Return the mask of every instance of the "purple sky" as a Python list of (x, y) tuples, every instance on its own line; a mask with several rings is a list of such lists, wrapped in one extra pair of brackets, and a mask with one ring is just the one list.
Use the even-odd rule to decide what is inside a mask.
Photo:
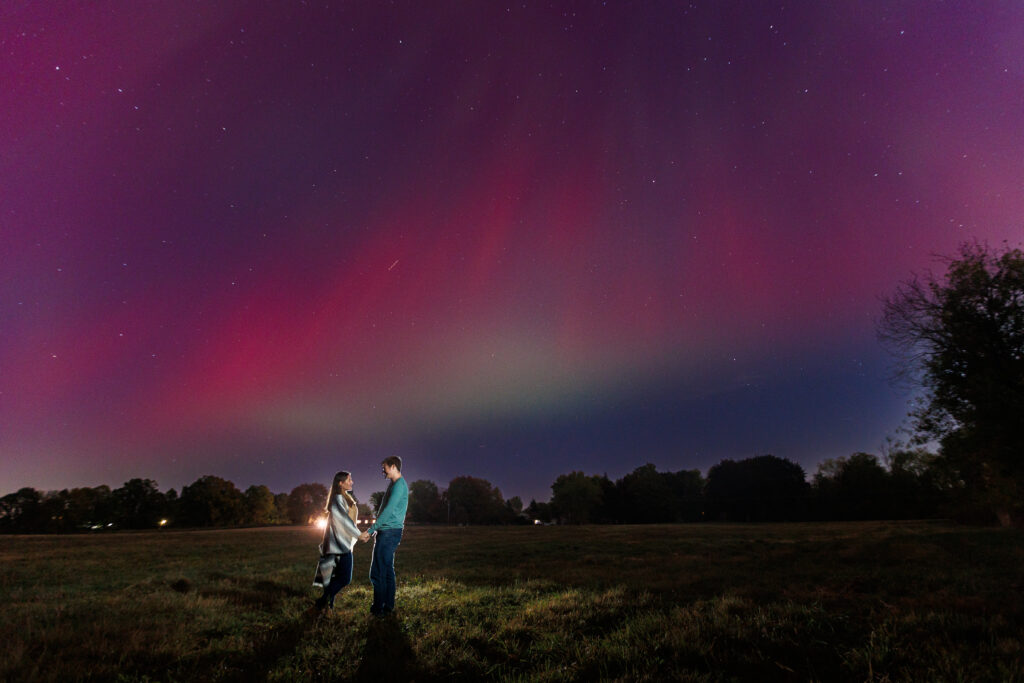
[(488, 478), (508, 496), (547, 498), (556, 475), (576, 469), (618, 477), (647, 462), (675, 471), (766, 453), (800, 462), (810, 474), (824, 458), (878, 450), (902, 422), (910, 394), (889, 384), (890, 360), (874, 337), (881, 296), (965, 240), (1020, 244), (1024, 211), (1024, 5), (1017, 2), (794, 2), (619, 3), (365, 2), (359, 3), (125, 2), (4, 2), (0, 17), (0, 495), (23, 486), (50, 489), (152, 478), (165, 490), (210, 474), (281, 491), (349, 469), (362, 496), (382, 487), (375, 463), (388, 454), (402, 455), (409, 479), (430, 478), (442, 486), (459, 473)]

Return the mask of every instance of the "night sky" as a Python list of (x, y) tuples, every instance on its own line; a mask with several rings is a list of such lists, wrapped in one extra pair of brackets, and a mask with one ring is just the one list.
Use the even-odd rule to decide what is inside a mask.
[(43, 490), (153, 478), (164, 491), (209, 474), (283, 491), (351, 469), (361, 498), (384, 487), (376, 463), (391, 453), (404, 457), (406, 476), (445, 484), (460, 473), (487, 478), (509, 496), (547, 500), (555, 476), (576, 469), (617, 478), (648, 461), (673, 472), (766, 453), (800, 462), (811, 475), (823, 459), (879, 449), (903, 422), (912, 393), (889, 381), (894, 362), (874, 336), (882, 297), (965, 240), (1020, 244), (1024, 211), (1024, 4), (1017, 2), (656, 2), (500, 3), (490, 2), (123, 2), (5, 2), (0, 10), (0, 495), (28, 485)]

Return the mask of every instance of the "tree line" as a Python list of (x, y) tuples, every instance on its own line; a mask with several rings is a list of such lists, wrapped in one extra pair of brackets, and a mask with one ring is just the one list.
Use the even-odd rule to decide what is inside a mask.
[[(231, 481), (207, 474), (181, 489), (180, 495), (174, 488), (161, 493), (155, 480), (134, 478), (114, 490), (106, 485), (41, 492), (28, 486), (0, 498), (0, 533), (71, 533), (129, 529), (260, 526), (313, 523), (322, 517), (328, 494), (327, 486), (317, 483), (300, 484), (287, 493), (273, 493), (266, 485), (252, 485), (243, 492)], [(505, 501), (499, 489), (486, 480), (468, 476), (461, 476), (453, 479), (443, 492), (432, 481), (420, 480), (411, 483), (408, 520), (415, 523), (504, 524), (521, 521), (523, 504), (517, 495)], [(369, 503), (359, 503), (360, 518), (370, 518), (381, 502), (383, 490), (369, 495)]]
[[(768, 454), (736, 461), (727, 459), (710, 468), (706, 477), (698, 470), (659, 472), (652, 463), (640, 467), (618, 480), (576, 471), (556, 477), (549, 502), (531, 501), (526, 507), (517, 495), (505, 500), (499, 488), (484, 478), (456, 476), (443, 491), (432, 480), (411, 481), (407, 521), (418, 524), (651, 523), (715, 521), (774, 521), (887, 519), (931, 517), (949, 513), (949, 486), (934, 465), (935, 459), (922, 450), (890, 453), (885, 467), (875, 455), (860, 453), (823, 462), (809, 483), (801, 465)], [(325, 486), (315, 483), (298, 485), (289, 493), (274, 493), (265, 485), (254, 485), (241, 492), (232, 482), (209, 474), (182, 488), (162, 493), (152, 479), (131, 479), (115, 490), (107, 486), (76, 488), (44, 493), (28, 487), (0, 498), (0, 533), (63, 533), (167, 527), (223, 527), (310, 524), (322, 517), (328, 492)], [(379, 506), (383, 491), (371, 493), (368, 505), (360, 503), (360, 513), (365, 519)]]
[(266, 485), (252, 485), (242, 492), (232, 482), (209, 474), (182, 488), (180, 495), (174, 488), (162, 493), (154, 480), (134, 478), (115, 490), (106, 485), (67, 489), (45, 493), (26, 487), (0, 498), (0, 533), (69, 533), (121, 529), (149, 529), (166, 526), (187, 527), (223, 527), (310, 523), (322, 514), (327, 496), (327, 488), (321, 484), (304, 484), (297, 486), (289, 493), (273, 493)]
[(537, 520), (565, 523), (648, 523), (717, 521), (740, 522), (770, 522), (930, 518), (950, 515), (953, 510), (949, 487), (934, 466), (934, 459), (924, 451), (901, 451), (890, 454), (884, 461), (866, 452), (824, 461), (809, 482), (801, 465), (769, 454), (738, 460), (726, 459), (710, 468), (705, 478), (698, 469), (659, 473), (653, 464), (645, 464), (614, 482), (605, 475), (588, 475), (579, 471), (559, 476), (553, 484), (550, 503), (531, 502), (525, 511)]

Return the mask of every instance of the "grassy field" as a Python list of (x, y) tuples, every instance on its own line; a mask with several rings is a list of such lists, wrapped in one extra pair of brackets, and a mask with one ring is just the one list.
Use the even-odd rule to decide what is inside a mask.
[(465, 528), (407, 528), (398, 556), (398, 618), (380, 621), (369, 618), (368, 545), (357, 546), (354, 584), (340, 594), (335, 611), (319, 616), (309, 608), (319, 591), (310, 587), (319, 533), (306, 527), (76, 536), (0, 537), (0, 680), (478, 680), (621, 680), (1024, 681), (1024, 534), (1018, 531), (956, 527), (939, 523), (850, 523), (840, 524)]

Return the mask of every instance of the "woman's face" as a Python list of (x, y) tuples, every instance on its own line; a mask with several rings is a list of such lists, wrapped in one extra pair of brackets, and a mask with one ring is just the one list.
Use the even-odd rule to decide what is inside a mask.
[(343, 491), (351, 491), (353, 487), (353, 479), (350, 473), (347, 478), (339, 482), (339, 488)]

